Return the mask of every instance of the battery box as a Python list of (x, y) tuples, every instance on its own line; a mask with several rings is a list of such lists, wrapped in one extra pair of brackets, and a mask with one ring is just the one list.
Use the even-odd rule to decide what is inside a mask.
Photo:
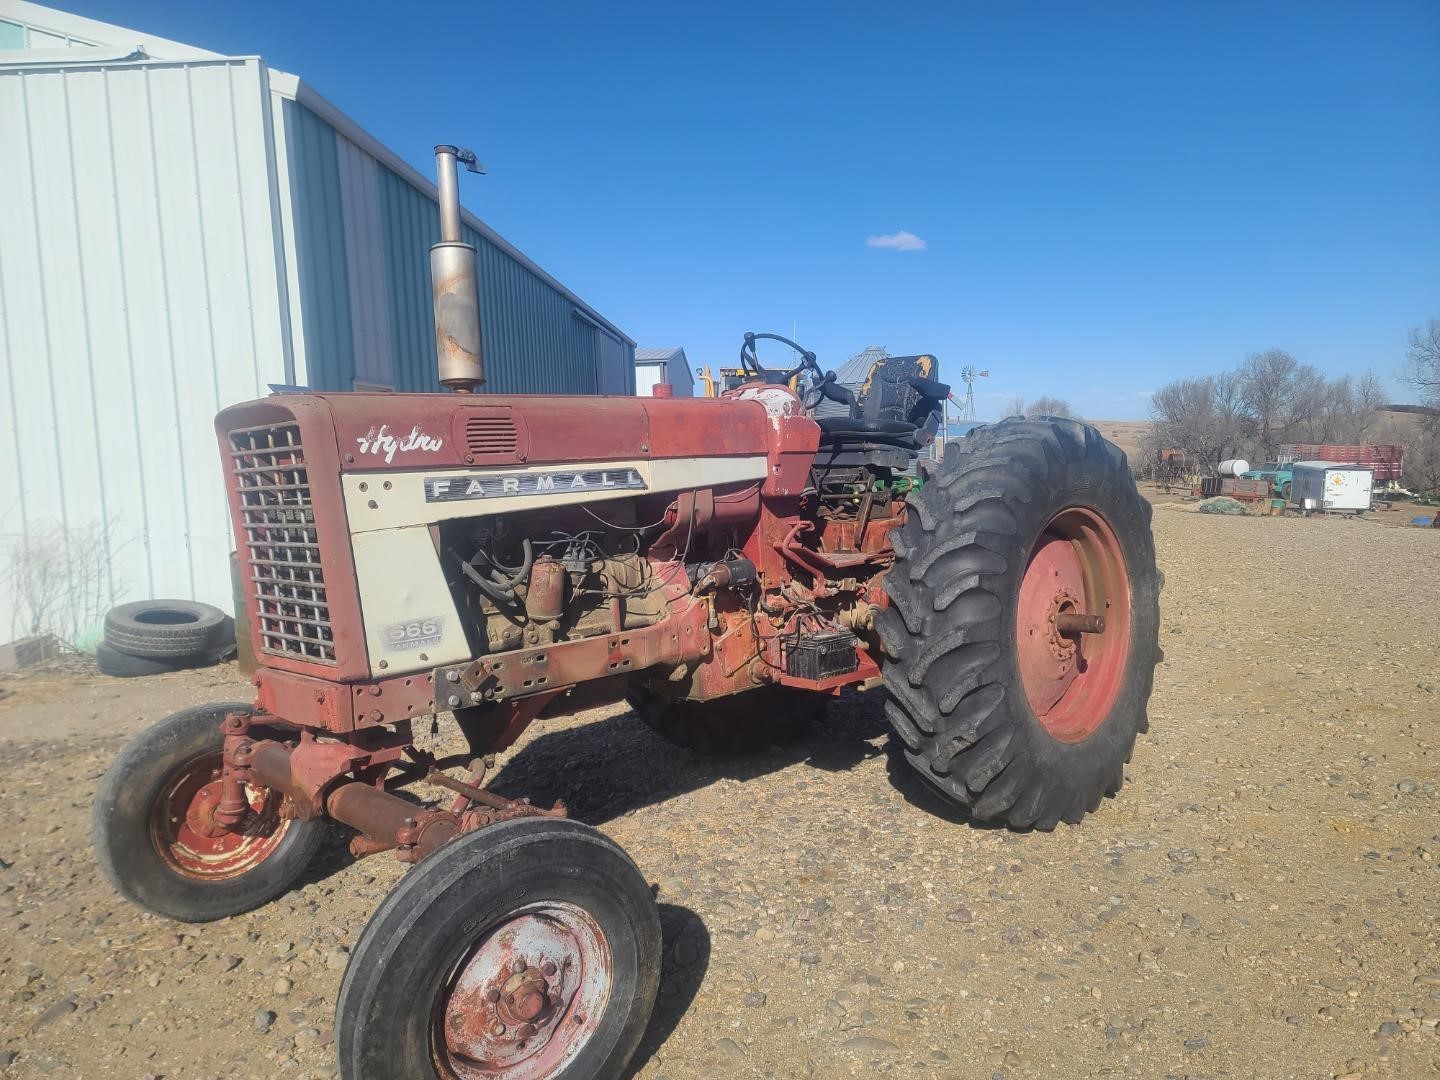
[(794, 642), (787, 642), (783, 648), (786, 675), (817, 682), (855, 671), (858, 667), (857, 642), (853, 634), (843, 629), (804, 637)]

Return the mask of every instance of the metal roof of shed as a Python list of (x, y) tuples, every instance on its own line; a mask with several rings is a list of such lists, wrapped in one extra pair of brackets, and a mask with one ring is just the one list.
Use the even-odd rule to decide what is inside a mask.
[(683, 347), (674, 347), (672, 348), (636, 348), (635, 353), (635, 363), (661, 363), (685, 357)]

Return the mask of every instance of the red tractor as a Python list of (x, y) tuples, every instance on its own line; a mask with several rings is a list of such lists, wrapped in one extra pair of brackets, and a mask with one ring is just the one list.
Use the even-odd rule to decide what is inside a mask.
[[(101, 866), (119, 892), (156, 913), (188, 922), (229, 917), (277, 898), (304, 870), (332, 819), (351, 827), (356, 857), (389, 850), (413, 866), (360, 934), (342, 983), (336, 1021), (340, 1073), (347, 1078), (617, 1076), (636, 1050), (657, 993), (662, 937), (647, 879), (615, 842), (564, 812), (498, 796), (483, 786), (487, 770), (533, 720), (624, 697), (659, 734), (704, 751), (772, 743), (798, 734), (843, 690), (883, 689), (887, 717), (920, 777), (976, 819), (1028, 830), (1076, 822), (1116, 791), (1146, 714), (1157, 650), (1159, 584), (1148, 517), (1121, 451), (1075, 420), (1012, 418), (949, 443), (941, 461), (924, 461), (947, 391), (930, 356), (886, 359), (855, 396), (801, 348), (790, 371), (764, 367), (752, 334), (740, 354), (749, 381), (713, 400), (474, 395), (483, 378), (473, 250), (460, 242), (455, 148), (438, 147), (443, 241), (431, 250), (441, 382), (454, 394), (283, 394), (225, 409), (216, 420), (256, 657), (255, 700), (182, 711), (141, 734), (110, 768), (97, 798), (94, 831)], [(453, 714), (469, 753), (439, 760), (414, 744), (415, 725)], [(401, 799), (395, 789), (418, 780), (445, 790), (445, 803)], [(848, 404), (847, 416), (811, 418), (822, 396)]]

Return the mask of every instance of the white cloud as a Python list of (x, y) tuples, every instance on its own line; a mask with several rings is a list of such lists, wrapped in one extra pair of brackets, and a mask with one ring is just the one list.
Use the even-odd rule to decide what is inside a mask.
[(916, 234), (905, 230), (901, 230), (892, 234), (884, 235), (871, 235), (866, 240), (866, 245), (873, 248), (893, 249), (899, 251), (911, 251), (924, 250), (927, 246), (926, 242)]

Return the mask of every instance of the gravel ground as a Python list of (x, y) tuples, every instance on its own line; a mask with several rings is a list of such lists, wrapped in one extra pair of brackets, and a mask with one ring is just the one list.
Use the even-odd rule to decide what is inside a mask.
[[(708, 761), (663, 744), (621, 708), (537, 726), (502, 762), (497, 790), (565, 800), (623, 844), (658, 888), (667, 943), (661, 1000), (636, 1065), (639, 1077), (1033, 1076), (1415, 1077), (1440, 1071), (1440, 735), (1440, 535), (1359, 521), (1205, 517), (1163, 504), (1154, 521), (1167, 586), (1152, 733), (1140, 742), (1123, 791), (1080, 826), (1023, 835), (969, 825), (937, 807), (889, 754), (875, 697), (843, 698), (804, 744), (744, 759)], [(215, 924), (181, 927), (122, 904), (100, 880), (88, 844), (89, 806), (100, 777), (122, 744), (144, 725), (186, 704), (245, 696), (246, 684), (226, 667), (127, 682), (69, 669), (7, 678), (0, 711), (0, 1061), (4, 1076), (228, 1077), (333, 1076), (333, 1004), (351, 943), (402, 868), (388, 854), (353, 863), (338, 829), (301, 888), (261, 911)]]

